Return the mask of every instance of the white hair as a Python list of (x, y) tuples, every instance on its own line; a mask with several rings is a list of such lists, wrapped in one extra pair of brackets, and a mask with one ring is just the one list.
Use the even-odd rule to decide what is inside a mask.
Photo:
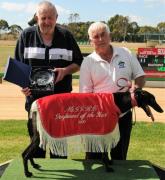
[(92, 32), (97, 31), (99, 29), (105, 29), (108, 34), (110, 34), (110, 30), (107, 24), (106, 24), (102, 22), (96, 22), (92, 23), (89, 27), (88, 32), (89, 38), (91, 36)]
[(51, 2), (47, 1), (42, 1), (37, 5), (37, 9), (36, 14), (38, 17), (40, 13), (45, 10), (49, 10), (53, 12), (54, 12), (55, 16), (57, 16), (58, 15), (55, 5), (54, 6)]

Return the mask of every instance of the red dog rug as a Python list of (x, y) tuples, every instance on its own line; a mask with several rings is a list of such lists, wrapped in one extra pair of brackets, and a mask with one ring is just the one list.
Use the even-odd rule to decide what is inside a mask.
[(75, 136), (81, 136), (83, 141), (85, 152), (102, 152), (107, 151), (111, 148), (115, 146), (119, 140), (119, 135), (120, 137), (118, 126), (118, 120), (120, 113), (119, 109), (114, 102), (113, 94), (107, 93), (65, 93), (63, 94), (58, 94), (44, 97), (37, 100), (33, 102), (31, 110), (31, 115), (36, 112), (37, 125), (37, 129), (40, 135), (40, 147), (45, 149), (47, 144), (48, 144), (52, 153), (57, 154), (63, 156), (67, 156), (67, 138)]

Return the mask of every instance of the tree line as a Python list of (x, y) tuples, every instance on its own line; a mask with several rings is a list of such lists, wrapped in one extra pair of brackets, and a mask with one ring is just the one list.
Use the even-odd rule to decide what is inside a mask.
[(0, 39), (2, 39), (2, 37), (6, 37), (6, 38), (10, 36), (8, 35), (12, 35), (13, 39), (19, 38), (18, 37), (18, 36), (23, 29), (21, 28), (22, 27), (16, 24), (14, 24), (10, 26), (9, 25), (7, 21), (3, 19), (0, 19)]
[[(156, 27), (150, 26), (144, 25), (146, 26), (139, 26), (137, 22), (135, 21), (131, 22), (129, 16), (124, 16), (116, 14), (116, 15), (112, 17), (106, 22), (110, 28), (112, 41), (121, 42), (121, 41), (134, 42), (144, 42), (149, 39), (161, 40), (165, 40), (165, 22), (161, 22), (156, 25)], [(76, 40), (80, 42), (87, 42), (88, 40), (88, 36), (87, 32), (89, 25), (94, 22), (90, 22), (92, 21), (84, 22), (80, 22), (79, 20), (80, 18), (78, 13), (73, 13), (75, 14), (70, 14), (68, 19), (69, 23), (60, 25), (64, 26), (72, 32)], [(0, 19), (0, 35), (2, 35), (2, 33), (11, 34), (12, 34), (16, 39), (20, 33), (23, 29), (18, 25), (16, 24), (9, 26), (7, 21), (3, 19)]]

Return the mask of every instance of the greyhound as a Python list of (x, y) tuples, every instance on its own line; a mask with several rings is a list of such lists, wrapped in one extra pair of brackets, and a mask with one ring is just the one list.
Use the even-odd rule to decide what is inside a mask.
[[(134, 90), (134, 92), (128, 92), (130, 91), (125, 92), (121, 92), (113, 93), (114, 101), (117, 106), (122, 113), (126, 112), (132, 108), (133, 106), (137, 106), (143, 109), (147, 115), (153, 119), (153, 118), (152, 114), (149, 108), (149, 106), (153, 108), (156, 111), (162, 114), (163, 110), (158, 104), (155, 99), (154, 95), (146, 91), (139, 88), (139, 89)], [(36, 115), (34, 112), (32, 116), (33, 132), (33, 137), (31, 142), (22, 154), (24, 167), (24, 173), (26, 177), (30, 177), (33, 175), (32, 174), (28, 169), (28, 160), (30, 160), (30, 162), (33, 167), (33, 168), (40, 169), (40, 165), (36, 164), (33, 159), (33, 154), (35, 151), (36, 147), (38, 147), (40, 142), (40, 138), (39, 133), (37, 130), (36, 123)], [(111, 168), (112, 162), (108, 157), (108, 153), (106, 152), (104, 152), (102, 156), (102, 160), (105, 166), (105, 170), (108, 172), (112, 172), (114, 170)], [(134, 99), (133, 101), (136, 101), (135, 105), (133, 102), (132, 104), (132, 99)], [(72, 96), (72, 93), (70, 93), (70, 96)], [(91, 99), (92, 97), (92, 92), (91, 94)]]

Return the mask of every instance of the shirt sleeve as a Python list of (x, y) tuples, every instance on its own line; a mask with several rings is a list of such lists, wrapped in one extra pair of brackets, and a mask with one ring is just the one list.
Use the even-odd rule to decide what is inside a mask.
[(69, 31), (68, 34), (69, 39), (68, 40), (70, 45), (69, 45), (72, 50), (73, 50), (73, 55), (72, 53), (73, 59), (73, 63), (77, 64), (77, 65), (81, 66), (82, 60), (83, 62), (83, 57), (81, 53), (80, 49), (76, 41), (73, 36)]
[(132, 55), (132, 59), (131, 63), (133, 71), (133, 79), (135, 79), (141, 76), (145, 76), (145, 74), (138, 60), (135, 55)]
[(92, 93), (93, 91), (93, 84), (90, 71), (90, 58), (86, 57), (86, 59), (85, 57), (80, 68), (80, 72), (79, 87), (79, 91), (82, 93)]
[(132, 78), (133, 80), (141, 76), (145, 76), (145, 74), (136, 56), (134, 55), (136, 54), (134, 54), (129, 50), (125, 48), (125, 49), (128, 53), (129, 55), (130, 63), (132, 74)]

